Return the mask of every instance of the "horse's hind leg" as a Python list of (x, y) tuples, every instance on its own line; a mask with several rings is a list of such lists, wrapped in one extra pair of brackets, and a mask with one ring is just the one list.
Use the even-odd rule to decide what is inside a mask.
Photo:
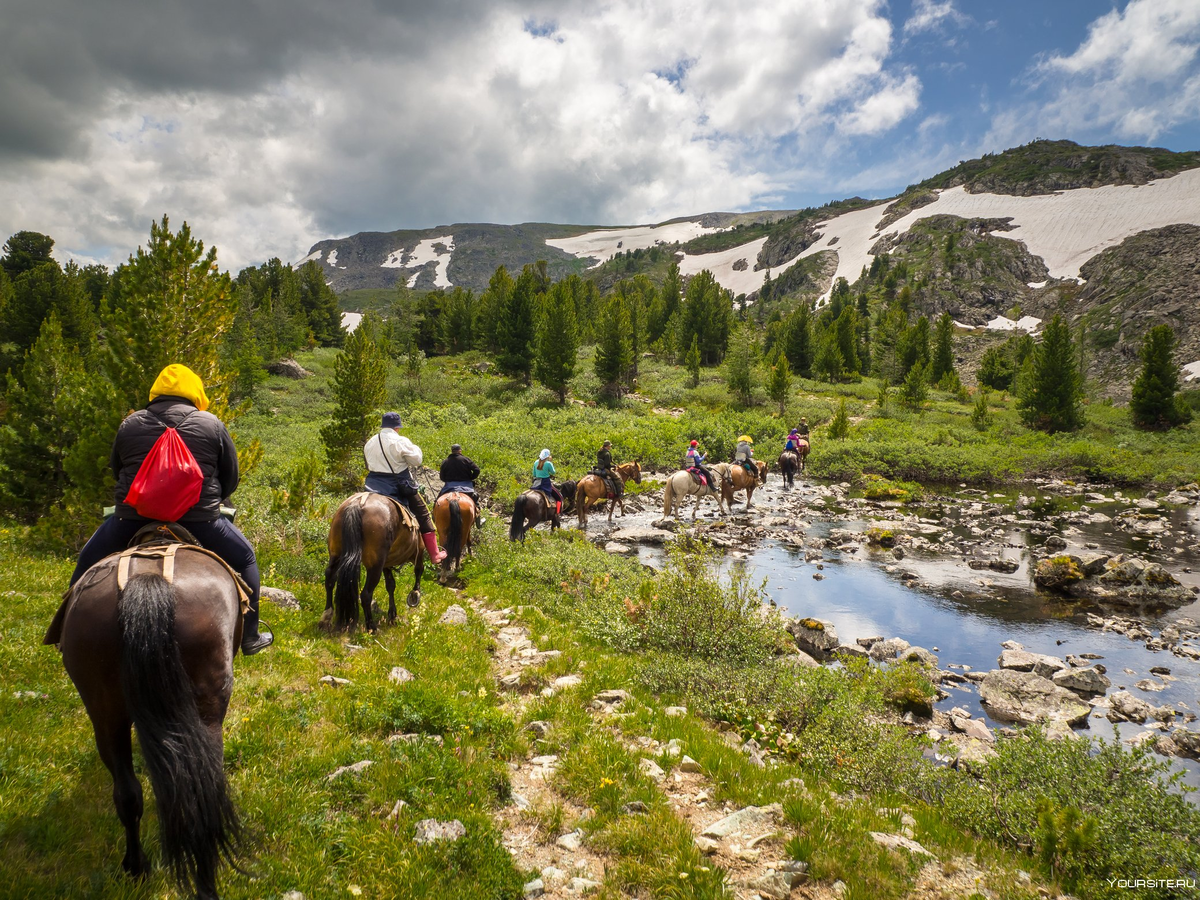
[(360, 594), (360, 601), (364, 616), (365, 626), (368, 632), (374, 632), (376, 628), (372, 610), (372, 598), (381, 576), (382, 566), (372, 566), (367, 569), (367, 574), (364, 586)]
[(410, 608), (414, 608), (419, 605), (421, 598), (419, 587), (423, 575), (423, 571), (425, 562), (423, 554), (419, 554), (414, 565), (414, 571), (415, 575), (413, 588), (407, 598), (407, 604)]
[(333, 596), (336, 583), (336, 570), (338, 559), (331, 556), (325, 572), (326, 606), (320, 621), (319, 626), (326, 629), (331, 626), (334, 614), (333, 607)]
[(389, 624), (394, 624), (397, 617), (397, 611), (395, 599), (395, 592), (396, 582), (393, 568), (386, 568), (384, 571), (385, 584), (389, 599), (388, 620)]
[(149, 862), (143, 850), (140, 840), (140, 822), (143, 812), (143, 789), (134, 771), (132, 754), (131, 721), (123, 716), (119, 716), (117, 721), (109, 721), (102, 724), (93, 722), (98, 753), (113, 777), (113, 798), (118, 817), (125, 829), (127, 849), (122, 865), (127, 874), (136, 877), (144, 877), (149, 871)]

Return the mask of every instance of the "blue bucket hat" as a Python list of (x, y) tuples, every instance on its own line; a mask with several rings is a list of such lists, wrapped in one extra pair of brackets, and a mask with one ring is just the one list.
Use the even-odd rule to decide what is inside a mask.
[(382, 427), (387, 428), (396, 428), (401, 427), (402, 422), (400, 414), (393, 411), (385, 413), (382, 417)]

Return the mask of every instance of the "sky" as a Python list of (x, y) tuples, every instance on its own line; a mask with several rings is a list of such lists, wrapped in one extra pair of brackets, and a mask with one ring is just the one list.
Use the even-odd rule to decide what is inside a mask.
[(855, 195), (881, 199), (962, 160), (1043, 138), (1200, 150), (1200, 0), (758, 0), (754, 4), (715, 0), (217, 0), (0, 0), (0, 235), (33, 229), (53, 236), (58, 258), (117, 265), (149, 237), (150, 223), (165, 215), (217, 248), (221, 267), (235, 269), (269, 259), (299, 260), (317, 240), (360, 232), (432, 227), (456, 222), (642, 224), (706, 212), (803, 207)]

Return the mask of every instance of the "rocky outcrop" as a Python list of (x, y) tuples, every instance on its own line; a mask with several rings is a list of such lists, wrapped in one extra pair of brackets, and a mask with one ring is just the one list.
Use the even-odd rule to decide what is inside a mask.
[(980, 699), (990, 716), (998, 720), (1024, 724), (1045, 723), (1056, 719), (1074, 725), (1086, 721), (1091, 708), (1074, 693), (1035, 673), (1012, 670), (993, 670), (984, 679), (980, 686)]
[(817, 659), (825, 659), (837, 649), (840, 643), (833, 623), (811, 618), (798, 618), (790, 621), (786, 627), (792, 635), (799, 650)]
[(1091, 666), (1086, 668), (1070, 668), (1058, 671), (1051, 676), (1051, 680), (1057, 685), (1080, 694), (1089, 695), (1097, 695), (1104, 694), (1111, 685), (1111, 680)]
[(1035, 567), (1034, 580), (1037, 585), (1050, 591), (1081, 599), (1092, 599), (1125, 606), (1178, 607), (1192, 602), (1196, 596), (1191, 589), (1183, 586), (1174, 576), (1159, 564), (1121, 555), (1110, 558), (1098, 556), (1085, 560), (1073, 555), (1062, 555), (1040, 560)]

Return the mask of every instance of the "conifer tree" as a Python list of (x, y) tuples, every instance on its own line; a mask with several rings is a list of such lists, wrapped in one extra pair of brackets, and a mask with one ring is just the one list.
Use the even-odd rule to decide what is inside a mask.
[(43, 264), (54, 262), (51, 253), (55, 241), (48, 236), (34, 231), (19, 231), (11, 236), (5, 243), (2, 250), (3, 255), (0, 259), (0, 265), (11, 280), (26, 272)]
[(836, 329), (831, 329), (820, 337), (818, 353), (814, 365), (814, 370), (818, 376), (827, 381), (834, 382), (843, 380), (845, 373), (845, 367), (837, 339)]
[(757, 350), (755, 335), (751, 326), (743, 324), (731, 336), (725, 362), (727, 387), (738, 401), (745, 407), (753, 401), (753, 371)]
[(935, 346), (931, 366), (930, 379), (934, 384), (939, 384), (945, 376), (954, 371), (953, 340), (953, 320), (949, 312), (945, 312), (938, 320), (935, 333)]
[(689, 374), (689, 386), (693, 388), (698, 387), (700, 379), (701, 360), (697, 337), (693, 336), (692, 343), (686, 355), (685, 362), (686, 367)]
[(902, 368), (901, 377), (906, 376), (911, 369), (918, 364), (928, 363), (930, 359), (929, 322), (925, 316), (920, 316), (914, 325), (906, 330), (900, 343)]
[(981, 359), (976, 375), (977, 380), (980, 384), (996, 390), (1005, 391), (1011, 387), (1015, 375), (1015, 371), (1012, 359), (1002, 347), (991, 347), (986, 350)]
[(1027, 362), (1028, 372), (1020, 378), (1018, 406), (1022, 420), (1028, 427), (1052, 433), (1077, 430), (1083, 423), (1082, 401), (1083, 387), (1070, 328), (1057, 313), (1045, 327), (1042, 341)]
[(861, 371), (857, 351), (858, 335), (857, 310), (851, 305), (847, 303), (843, 308), (834, 325), (836, 332), (836, 339), (842, 359), (845, 372), (851, 376)]
[(483, 348), (491, 352), (498, 352), (500, 348), (500, 322), (507, 309), (515, 283), (504, 266), (499, 266), (493, 274), (486, 289), (480, 299), (478, 331)]
[(568, 285), (564, 281), (553, 285), (543, 300), (537, 331), (536, 346), (535, 376), (539, 382), (557, 394), (561, 405), (566, 402), (569, 383), (575, 372), (579, 342), (575, 303)]
[(632, 360), (632, 353), (629, 337), (630, 325), (625, 304), (616, 296), (607, 301), (600, 318), (599, 339), (594, 360), (594, 371), (601, 384), (601, 393), (610, 396), (620, 396), (625, 390)]
[(472, 291), (456, 286), (446, 301), (440, 322), (441, 336), (441, 343), (447, 353), (455, 354), (464, 352), (474, 347), (478, 311), (476, 298)]
[(121, 402), (131, 409), (145, 405), (150, 387), (160, 371), (169, 363), (182, 363), (192, 369), (204, 383), (214, 411), (224, 413), (228, 394), (228, 372), (223, 368), (220, 351), (239, 307), (227, 274), (218, 271), (215, 247), (205, 251), (203, 242), (194, 239), (186, 222), (177, 233), (171, 232), (166, 215), (160, 223), (152, 223), (150, 241), (114, 273), (113, 300), (103, 315), (108, 340), (106, 365)]
[(535, 315), (539, 286), (542, 282), (541, 274), (533, 265), (526, 265), (514, 284), (497, 323), (498, 352), (497, 365), (501, 373), (514, 377), (520, 377), (527, 386), (531, 383), (533, 355), (533, 344), (536, 330)]
[(845, 399), (841, 398), (838, 407), (834, 416), (830, 423), (828, 433), (830, 438), (840, 440), (848, 436), (850, 425)]
[(346, 334), (343, 328), (341, 311), (336, 293), (326, 284), (324, 272), (317, 262), (310, 260), (296, 270), (299, 300), (306, 317), (308, 326), (316, 342), (323, 346), (341, 346)]
[(690, 281), (687, 287), (685, 300), (680, 309), (681, 317), (679, 337), (681, 352), (690, 347), (692, 338), (697, 337), (702, 362), (707, 365), (718, 363), (726, 350), (732, 323), (732, 309), (729, 293), (719, 284), (708, 270), (703, 270)]
[(790, 364), (782, 348), (780, 348), (772, 363), (767, 384), (768, 396), (778, 405), (780, 416), (786, 412), (787, 401), (790, 395), (792, 378)]
[(814, 359), (813, 340), (808, 303), (801, 302), (786, 322), (785, 351), (793, 372), (805, 378), (811, 377)]
[(1146, 430), (1167, 430), (1191, 421), (1191, 413), (1177, 393), (1179, 384), (1178, 369), (1174, 360), (1176, 340), (1170, 325), (1153, 326), (1146, 334), (1140, 351), (1142, 369), (1133, 385), (1130, 406), (1131, 419), (1136, 427)]
[(347, 338), (334, 363), (333, 396), (336, 405), (331, 420), (320, 431), (329, 471), (344, 478), (348, 482), (354, 480), (351, 464), (377, 425), (375, 418), (386, 399), (386, 382), (390, 361), (386, 343), (381, 334), (381, 325), (374, 313), (367, 313), (358, 326)]
[(973, 426), (980, 432), (986, 431), (992, 423), (993, 417), (989, 407), (988, 398), (989, 392), (987, 386), (981, 386), (970, 417)]
[(913, 409), (919, 409), (928, 397), (928, 364), (924, 362), (917, 362), (909, 371), (900, 389), (901, 398), (906, 405)]

